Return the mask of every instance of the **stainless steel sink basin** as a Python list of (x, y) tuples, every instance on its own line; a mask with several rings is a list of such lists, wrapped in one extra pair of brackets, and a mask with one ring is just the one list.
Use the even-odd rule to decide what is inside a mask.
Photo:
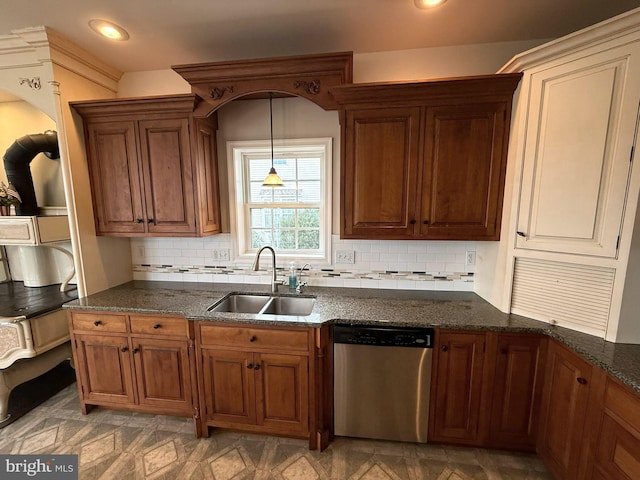
[(249, 313), (259, 313), (266, 303), (270, 301), (271, 297), (263, 295), (233, 294), (208, 308), (209, 311), (220, 312)]
[(311, 314), (316, 298), (307, 297), (269, 296), (263, 295), (241, 294), (232, 294), (208, 308), (208, 311), (216, 312), (239, 313), (262, 314), (297, 316), (306, 316)]
[(268, 314), (281, 315), (308, 316), (311, 312), (315, 303), (315, 298), (303, 297), (272, 297), (271, 301), (267, 303), (260, 313)]

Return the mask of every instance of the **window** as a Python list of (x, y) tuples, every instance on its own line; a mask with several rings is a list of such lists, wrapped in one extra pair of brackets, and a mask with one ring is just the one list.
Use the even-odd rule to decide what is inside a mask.
[(330, 254), (331, 208), (330, 193), (332, 138), (300, 139), (274, 142), (274, 166), (284, 183), (283, 187), (263, 187), (262, 183), (271, 166), (271, 151), (269, 141), (228, 142), (228, 151), (231, 194), (232, 227), (237, 247), (234, 253), (237, 259), (252, 257), (261, 246), (269, 245), (275, 248), (280, 258), (316, 260), (329, 262)]

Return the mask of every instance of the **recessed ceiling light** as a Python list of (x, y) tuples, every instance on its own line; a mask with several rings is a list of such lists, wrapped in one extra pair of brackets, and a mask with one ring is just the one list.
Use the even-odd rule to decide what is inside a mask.
[(442, 4), (447, 0), (414, 0), (416, 7), (423, 9), (431, 8)]
[(129, 35), (127, 31), (123, 28), (116, 24), (105, 20), (95, 19), (91, 19), (89, 23), (90, 28), (99, 34), (111, 40), (124, 41), (129, 39)]

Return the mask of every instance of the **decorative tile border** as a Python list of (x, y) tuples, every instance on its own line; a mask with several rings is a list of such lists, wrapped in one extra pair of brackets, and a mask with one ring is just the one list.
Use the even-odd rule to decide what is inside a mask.
[[(408, 288), (430, 290), (456, 290), (473, 291), (474, 273), (433, 273), (418, 271), (378, 271), (362, 272), (348, 269), (320, 268), (304, 271), (304, 279), (312, 286), (339, 286), (377, 288)], [(271, 272), (267, 270), (254, 271), (245, 267), (208, 265), (202, 266), (186, 266), (146, 264), (133, 265), (134, 278), (139, 279), (164, 279), (168, 280), (175, 276), (177, 280), (229, 283), (269, 283), (271, 276)], [(283, 282), (287, 279), (288, 269), (277, 267), (276, 274), (279, 282)]]

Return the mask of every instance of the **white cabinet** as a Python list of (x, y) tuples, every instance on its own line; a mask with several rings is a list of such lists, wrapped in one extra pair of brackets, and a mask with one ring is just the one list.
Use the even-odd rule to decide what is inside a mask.
[(629, 175), (640, 91), (640, 41), (602, 50), (596, 53), (587, 50), (541, 65), (528, 72), (524, 94), (528, 99), (523, 157), (522, 184), (517, 225), (516, 248), (608, 257), (615, 257), (621, 228)]
[[(479, 288), (485, 294), (496, 288), (503, 279), (507, 297), (499, 300), (501, 309), (623, 343), (640, 343), (640, 323), (636, 320), (640, 305), (640, 212), (638, 206), (640, 179), (637, 150), (640, 96), (640, 8), (517, 55), (500, 73), (523, 72), (516, 110), (509, 158), (513, 183), (512, 212), (502, 232), (508, 232), (501, 247), (506, 254), (505, 277), (489, 272), (491, 279)], [(479, 286), (489, 266), (481, 263), (477, 268)], [(478, 252), (479, 259), (491, 257), (481, 247)], [(500, 266), (499, 251), (495, 258)]]

